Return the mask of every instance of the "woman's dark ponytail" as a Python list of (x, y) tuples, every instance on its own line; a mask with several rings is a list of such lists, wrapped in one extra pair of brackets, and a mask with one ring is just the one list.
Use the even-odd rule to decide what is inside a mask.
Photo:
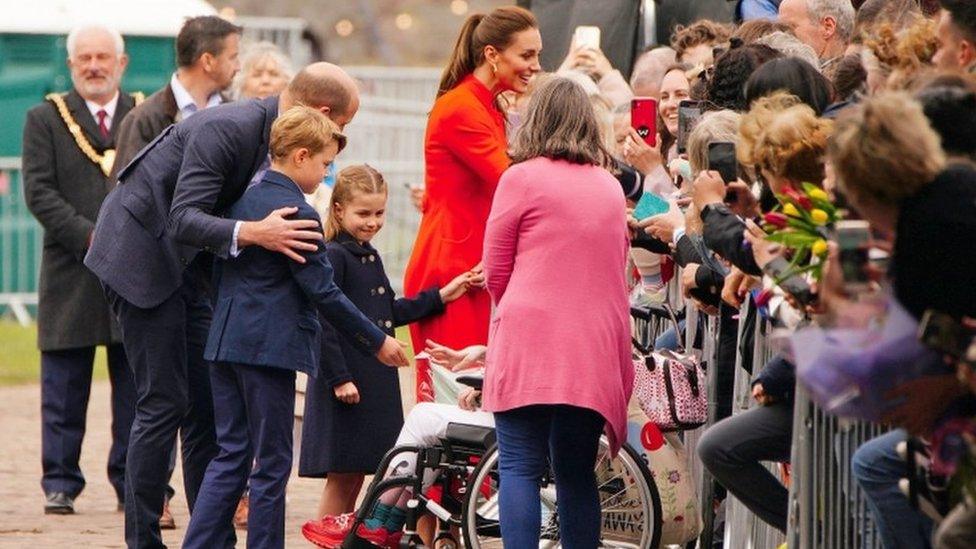
[(515, 6), (506, 6), (493, 10), (489, 15), (473, 14), (466, 19), (461, 29), (449, 62), (442, 75), (437, 96), (439, 97), (452, 89), (484, 62), (484, 48), (490, 44), (500, 51), (510, 45), (515, 34), (522, 31), (538, 27), (536, 19), (528, 10)]
[(486, 16), (482, 14), (472, 14), (465, 21), (462, 27), (448, 64), (442, 75), (437, 96), (439, 97), (456, 86), (465, 76), (472, 73), (477, 66), (475, 59), (474, 37), (477, 27)]

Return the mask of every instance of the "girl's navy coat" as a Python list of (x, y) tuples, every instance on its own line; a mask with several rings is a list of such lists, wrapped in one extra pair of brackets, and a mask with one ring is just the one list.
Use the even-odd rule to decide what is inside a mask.
[[(300, 476), (323, 477), (332, 472), (373, 474), (385, 452), (393, 447), (403, 423), (402, 403), (397, 369), (387, 366), (353, 346), (321, 318), (323, 329), (320, 376), (309, 379), (306, 393), (299, 470)], [(326, 250), (333, 267), (336, 283), (353, 303), (384, 332), (393, 336), (395, 328), (443, 311), (444, 307), (437, 288), (426, 290), (413, 299), (396, 299), (377, 251), (369, 244), (362, 245), (344, 231), (336, 239), (326, 244)], [(343, 404), (334, 397), (334, 387), (352, 380), (360, 392), (360, 403), (353, 405)]]

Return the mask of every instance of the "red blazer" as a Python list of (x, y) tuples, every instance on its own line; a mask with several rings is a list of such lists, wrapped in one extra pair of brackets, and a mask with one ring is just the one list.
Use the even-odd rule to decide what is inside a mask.
[[(504, 115), (498, 110), (492, 92), (470, 74), (453, 89), (437, 99), (430, 114), (425, 138), (426, 190), (420, 227), (405, 274), (404, 285), (406, 297), (412, 297), (433, 286), (441, 287), (458, 275), (477, 265), (481, 260), (485, 228), (496, 186), (501, 175), (511, 163), (507, 150)], [(487, 291), (474, 289), (447, 306), (446, 313), (410, 325), (414, 352), (422, 351), (426, 338), (456, 348), (477, 344), (486, 344), (491, 307)], [(427, 400), (432, 394), (426, 364), (418, 364), (417, 400)]]

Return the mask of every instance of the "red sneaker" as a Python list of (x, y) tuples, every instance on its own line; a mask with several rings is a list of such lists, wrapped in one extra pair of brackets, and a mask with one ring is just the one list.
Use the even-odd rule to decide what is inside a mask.
[(320, 520), (306, 522), (302, 527), (302, 531), (303, 535), (307, 540), (316, 545), (328, 549), (334, 549), (340, 546), (352, 528), (355, 518), (354, 513), (345, 513), (337, 516), (327, 516)]
[(388, 549), (398, 549), (400, 540), (403, 534), (402, 530), (391, 532), (386, 528), (381, 526), (375, 529), (369, 529), (364, 523), (356, 530), (356, 536), (364, 540), (368, 541), (374, 545)]

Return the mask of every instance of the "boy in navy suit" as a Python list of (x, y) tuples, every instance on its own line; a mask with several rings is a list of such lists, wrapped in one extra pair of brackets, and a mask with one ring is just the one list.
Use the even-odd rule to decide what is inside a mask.
[[(320, 330), (316, 309), (347, 338), (369, 354), (384, 342), (386, 335), (359, 313), (333, 281), (333, 272), (323, 246), (305, 255), (303, 264), (259, 247), (247, 247), (239, 256), (215, 264), (215, 311), (203, 357), (214, 363), (211, 376), (218, 455), (209, 463), (182, 547), (233, 547), (236, 540), (231, 518), (250, 474), (250, 510), (247, 543), (248, 548), (284, 548), (285, 491), (292, 464), (295, 370), (317, 375)], [(312, 193), (326, 174), (327, 166), (346, 143), (337, 126), (316, 109), (298, 105), (277, 118), (271, 129), (270, 146), (271, 166), (260, 182), (249, 189), (227, 214), (232, 219), (257, 220), (282, 207), (298, 207), (297, 218), (321, 220), (306, 202), (302, 193)]]

